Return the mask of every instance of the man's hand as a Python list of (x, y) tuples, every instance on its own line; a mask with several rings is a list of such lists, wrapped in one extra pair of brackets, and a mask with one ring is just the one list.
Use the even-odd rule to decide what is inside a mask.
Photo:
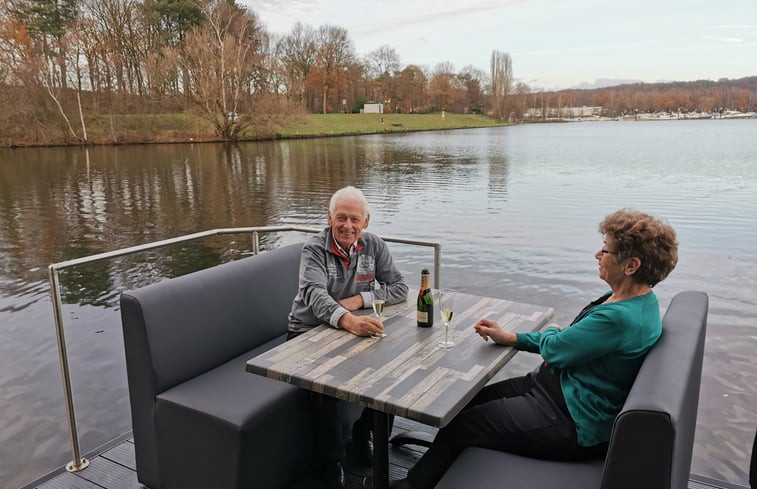
[(337, 301), (340, 305), (349, 311), (353, 311), (358, 310), (364, 307), (362, 296), (359, 294), (353, 296), (342, 299)]
[(379, 333), (383, 333), (383, 324), (376, 318), (369, 316), (358, 316), (348, 312), (339, 319), (339, 327), (348, 331), (358, 336), (368, 336)]
[(502, 329), (500, 325), (495, 321), (483, 318), (478, 321), (474, 327), (475, 331), (487, 342), (490, 337), (495, 343), (513, 347), (517, 342), (517, 338), (516, 334)]

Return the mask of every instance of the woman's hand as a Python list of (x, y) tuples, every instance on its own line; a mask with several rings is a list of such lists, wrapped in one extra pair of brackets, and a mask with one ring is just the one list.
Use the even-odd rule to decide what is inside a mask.
[(487, 342), (490, 337), (495, 343), (508, 346), (513, 346), (516, 344), (517, 338), (516, 334), (505, 330), (495, 321), (484, 318), (482, 318), (474, 326), (475, 331)]

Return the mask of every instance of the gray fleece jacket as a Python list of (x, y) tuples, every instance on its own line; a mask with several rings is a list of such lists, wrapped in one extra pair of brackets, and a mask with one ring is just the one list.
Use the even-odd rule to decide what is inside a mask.
[(373, 296), (372, 288), (375, 280), (387, 283), (387, 305), (401, 302), (407, 298), (408, 288), (402, 275), (394, 264), (385, 242), (372, 233), (364, 232), (358, 240), (356, 252), (352, 258), (344, 257), (334, 244), (330, 227), (320, 233), (307, 241), (301, 253), (298, 292), (293, 301), (292, 308), (288, 318), (290, 332), (303, 332), (325, 323), (338, 328), (338, 320), (349, 311), (338, 304), (338, 300), (360, 294), (363, 300), (363, 307), (370, 307)]

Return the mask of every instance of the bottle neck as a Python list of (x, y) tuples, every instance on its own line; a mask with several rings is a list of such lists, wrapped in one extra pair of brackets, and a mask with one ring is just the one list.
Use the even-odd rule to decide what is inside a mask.
[(421, 290), (429, 289), (430, 287), (430, 282), (429, 275), (425, 274), (422, 274), (421, 279)]

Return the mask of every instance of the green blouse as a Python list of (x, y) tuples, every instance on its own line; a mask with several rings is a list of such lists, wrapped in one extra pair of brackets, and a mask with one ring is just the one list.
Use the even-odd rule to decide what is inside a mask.
[(540, 354), (548, 364), (560, 368), (560, 383), (567, 407), (576, 425), (578, 441), (581, 446), (590, 446), (609, 441), (613, 421), (621, 409), (646, 353), (661, 335), (662, 329), (659, 301), (651, 290), (645, 295), (618, 302), (599, 304), (584, 310), (568, 328), (549, 327), (541, 331), (517, 335), (517, 349)]

